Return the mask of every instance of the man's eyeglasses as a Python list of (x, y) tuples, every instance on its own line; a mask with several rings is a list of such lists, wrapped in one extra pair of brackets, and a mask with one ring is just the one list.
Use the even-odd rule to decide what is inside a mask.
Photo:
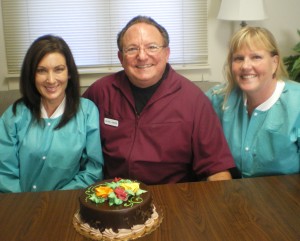
[[(155, 44), (144, 47), (143, 50), (149, 55), (153, 55), (157, 53), (163, 48), (165, 48), (165, 46), (153, 45)], [(123, 49), (123, 51), (124, 53), (129, 56), (134, 56), (138, 54), (141, 50), (142, 48), (138, 47), (129, 47), (125, 49)]]

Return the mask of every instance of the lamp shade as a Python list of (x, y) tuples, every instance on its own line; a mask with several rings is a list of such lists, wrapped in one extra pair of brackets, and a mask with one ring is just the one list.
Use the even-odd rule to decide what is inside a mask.
[(218, 19), (225, 20), (241, 21), (262, 20), (267, 18), (266, 12), (265, 11), (264, 4), (263, 0), (222, 0), (220, 8), (218, 15)]

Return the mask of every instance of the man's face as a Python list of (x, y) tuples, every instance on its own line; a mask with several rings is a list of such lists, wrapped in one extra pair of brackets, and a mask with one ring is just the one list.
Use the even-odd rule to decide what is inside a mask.
[(165, 47), (164, 44), (163, 38), (161, 34), (156, 27), (145, 23), (138, 23), (131, 26), (126, 32), (123, 37), (122, 44), (123, 42), (123, 51), (118, 53), (119, 59), (130, 81), (136, 86), (141, 88), (145, 88), (153, 85), (158, 82), (161, 78), (164, 72), (167, 63), (169, 58), (170, 51), (169, 47)]

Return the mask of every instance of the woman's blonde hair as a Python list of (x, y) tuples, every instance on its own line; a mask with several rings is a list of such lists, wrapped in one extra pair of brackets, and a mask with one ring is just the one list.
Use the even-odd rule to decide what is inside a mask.
[(246, 46), (252, 49), (259, 47), (265, 50), (271, 54), (271, 56), (278, 56), (278, 67), (274, 73), (274, 77), (284, 80), (288, 79), (288, 74), (281, 58), (278, 46), (276, 41), (272, 33), (268, 30), (262, 27), (258, 27), (246, 26), (237, 31), (232, 37), (229, 43), (229, 49), (226, 63), (224, 66), (224, 74), (227, 81), (226, 87), (222, 90), (225, 94), (225, 98), (223, 106), (224, 107), (227, 99), (230, 93), (236, 86), (236, 82), (233, 73), (232, 75), (232, 70), (233, 54), (235, 53), (243, 47)]

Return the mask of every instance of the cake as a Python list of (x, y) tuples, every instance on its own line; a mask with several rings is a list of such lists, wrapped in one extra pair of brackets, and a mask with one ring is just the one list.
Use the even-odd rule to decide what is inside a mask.
[(116, 178), (112, 180), (105, 180), (94, 184), (85, 189), (79, 198), (79, 210), (74, 216), (73, 222), (75, 229), (86, 237), (96, 240), (131, 240), (151, 232), (160, 224), (161, 218), (157, 211), (152, 199), (151, 193), (148, 189), (146, 185), (140, 182), (127, 179)]

